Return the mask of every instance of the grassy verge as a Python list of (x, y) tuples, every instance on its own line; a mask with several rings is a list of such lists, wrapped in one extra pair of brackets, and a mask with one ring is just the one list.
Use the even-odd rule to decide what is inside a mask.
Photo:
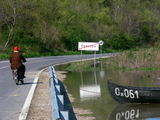
[(0, 51), (0, 60), (5, 60), (9, 59), (9, 54), (5, 53), (1, 53)]
[[(142, 49), (137, 50), (133, 50), (122, 52), (119, 55), (108, 58), (104, 58), (103, 61), (103, 66), (114, 70), (125, 71), (159, 71), (160, 69), (160, 52), (158, 48), (150, 48), (146, 49), (144, 48)], [(68, 66), (66, 70), (69, 71), (87, 71), (93, 69), (93, 61), (83, 61), (83, 65), (81, 62), (72, 63)]]
[(88, 71), (94, 69), (94, 64), (92, 60), (88, 60), (90, 61), (75, 62), (69, 64), (67, 68), (66, 66), (66, 71), (70, 71), (69, 72), (73, 71), (77, 72), (84, 71)]
[(111, 67), (116, 70), (116, 69), (119, 70), (127, 71), (132, 70), (142, 70), (149, 71), (160, 70), (160, 52), (158, 48), (152, 48), (146, 49), (142, 48), (144, 49), (140, 49), (136, 51), (130, 50), (132, 51), (127, 51), (123, 52), (120, 54), (116, 56), (110, 58), (106, 60), (106, 65)]

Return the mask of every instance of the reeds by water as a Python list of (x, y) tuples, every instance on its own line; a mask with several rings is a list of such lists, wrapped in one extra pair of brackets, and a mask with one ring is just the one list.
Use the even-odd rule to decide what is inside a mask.
[(160, 52), (159, 48), (151, 48), (147, 49), (143, 48), (144, 49), (140, 49), (137, 51), (132, 51), (134, 50), (128, 51), (123, 52), (116, 56), (112, 57), (107, 60), (107, 65), (109, 65), (119, 68), (132, 69), (143, 68), (141, 67), (146, 68), (144, 67), (148, 68), (150, 67), (154, 68), (158, 68), (156, 67), (160, 68)]

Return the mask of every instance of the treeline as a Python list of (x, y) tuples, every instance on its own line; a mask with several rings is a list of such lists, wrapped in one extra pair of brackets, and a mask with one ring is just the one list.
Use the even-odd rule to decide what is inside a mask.
[(54, 52), (77, 51), (77, 45), (79, 41), (96, 41), (103, 40), (105, 43), (103, 48), (104, 50), (109, 49), (124, 50), (144, 46), (156, 45), (160, 39), (160, 0), (2, 0), (0, 3), (0, 47), (1, 51), (10, 49), (15, 45), (19, 45), (25, 51), (36, 51), (41, 53), (46, 52)]

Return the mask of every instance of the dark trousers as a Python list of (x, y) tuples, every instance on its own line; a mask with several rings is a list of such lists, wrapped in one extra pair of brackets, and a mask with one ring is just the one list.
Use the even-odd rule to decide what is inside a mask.
[(24, 65), (22, 63), (22, 66), (18, 69), (19, 73), (20, 76), (24, 77), (25, 75), (25, 71), (26, 69)]

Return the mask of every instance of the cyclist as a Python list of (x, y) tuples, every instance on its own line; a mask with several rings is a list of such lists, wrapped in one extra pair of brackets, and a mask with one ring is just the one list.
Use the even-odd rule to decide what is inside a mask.
[(22, 63), (27, 61), (25, 60), (27, 59), (25, 59), (20, 51), (20, 48), (17, 46), (16, 46), (12, 49), (15, 51), (11, 54), (10, 59), (11, 68), (12, 70), (16, 69), (20, 71), (21, 75), (22, 80), (24, 77), (25, 79), (25, 65)]

